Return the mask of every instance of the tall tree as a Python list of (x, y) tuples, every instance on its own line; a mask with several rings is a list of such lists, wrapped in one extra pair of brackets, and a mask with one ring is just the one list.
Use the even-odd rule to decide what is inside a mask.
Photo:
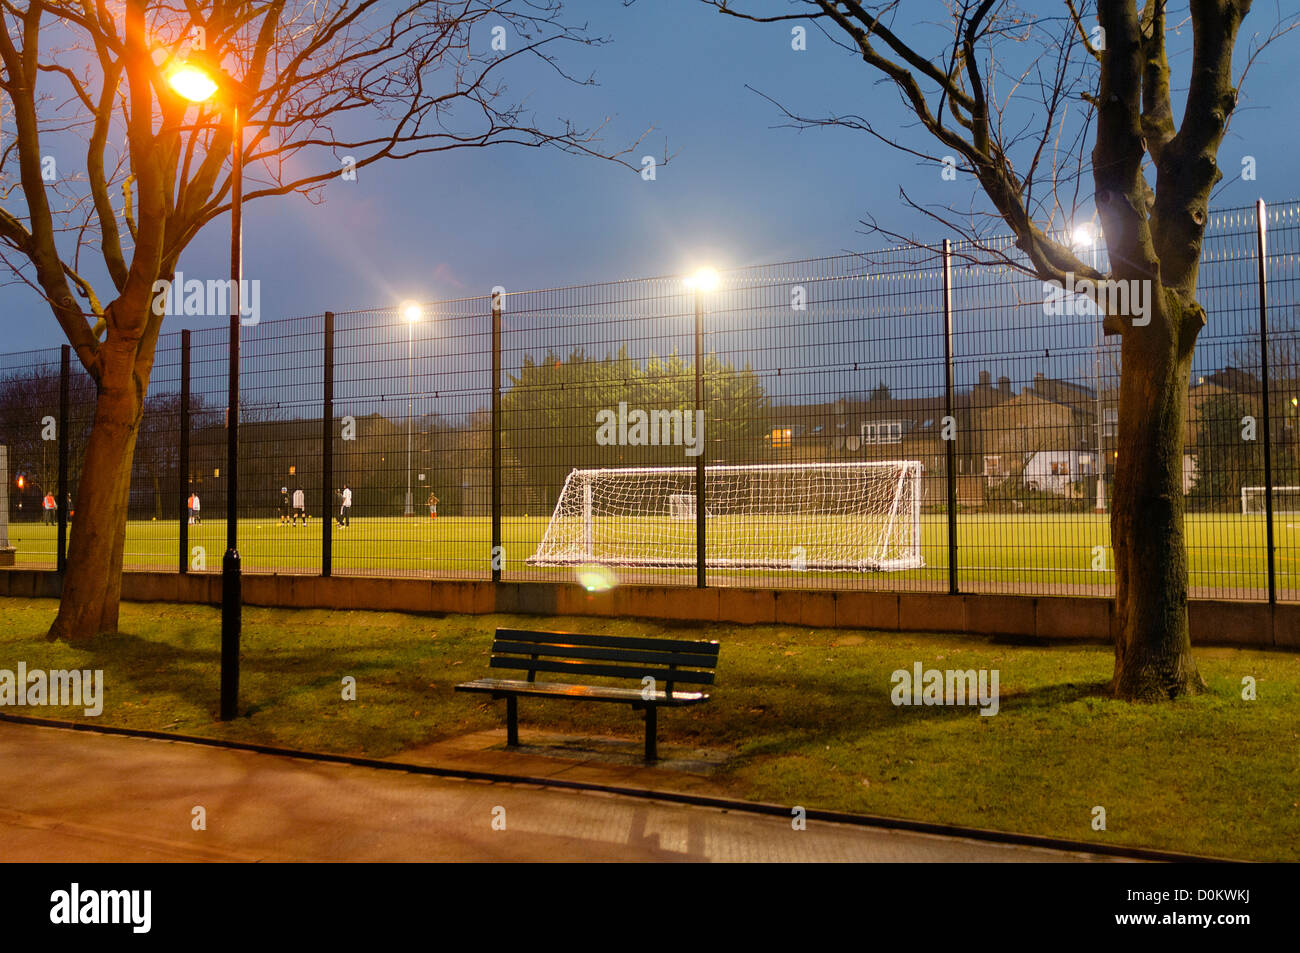
[[(1071, 277), (1096, 282), (1099, 289), (1149, 289), (1148, 309), (1092, 295), (1104, 309), (1104, 332), (1121, 338), (1120, 446), (1111, 519), (1116, 575), (1115, 696), (1131, 699), (1172, 698), (1204, 688), (1190, 650), (1187, 617), (1188, 582), (1181, 467), (1189, 377), (1194, 343), (1208, 316), (1197, 298), (1197, 276), (1212, 190), (1223, 176), (1215, 160), (1240, 93), (1232, 56), (1252, 0), (1191, 0), (1171, 18), (1167, 0), (1099, 0), (1094, 24), (1086, 0), (1064, 0), (1047, 13), (1031, 12), (1011, 0), (967, 0), (930, 4), (852, 0), (799, 0), (796, 12), (756, 12), (763, 0), (702, 0), (727, 15), (756, 22), (810, 21), (895, 88), (916, 120), (917, 137), (881, 128), (870, 114), (807, 116), (785, 110), (796, 126), (849, 126), (935, 164), (936, 170), (973, 176), (988, 204), (958, 213), (908, 202), (970, 240), (988, 257), (1063, 286)], [(1112, 264), (1106, 275), (1080, 260), (1061, 231), (1094, 203)], [(1165, 38), (1191, 21), (1191, 61), (1183, 63), (1185, 78), (1175, 83)], [(982, 243), (990, 225), (1011, 228), (1019, 255)], [(1268, 42), (1296, 26), (1294, 14), (1257, 40)], [(1181, 117), (1175, 112), (1174, 89), (1182, 90)]]
[[(163, 316), (155, 306), (157, 282), (173, 280), (181, 254), (202, 229), (231, 209), (232, 105), (239, 109), (252, 200), (298, 193), (319, 202), (324, 184), (384, 160), (504, 144), (551, 148), (617, 160), (629, 151), (605, 152), (597, 133), (562, 120), (547, 129), (506, 92), (504, 76), (528, 64), (575, 82), (557, 58), (561, 45), (600, 42), (564, 20), (559, 0), (340, 0), (326, 5), (312, 0), (117, 0), (7, 0), (0, 7), (0, 86), (12, 109), (0, 166), (0, 244), (7, 264), (43, 296), (97, 389), (95, 416), (86, 454), (78, 508), (97, 517), (74, 521), (60, 610), (48, 636), (76, 641), (116, 629), (132, 460)], [(197, 107), (171, 91), (168, 73), (202, 49), (201, 59), (217, 68), (226, 97)], [(55, 156), (84, 155), (84, 175), (61, 175)]]
[[(628, 412), (656, 410), (690, 415), (694, 407), (694, 367), (674, 351), (663, 359), (652, 354), (643, 362), (629, 356), (625, 347), (599, 360), (578, 349), (563, 359), (549, 352), (540, 361), (527, 354), (502, 397), (504, 448), (525, 476), (518, 481), (507, 481), (537, 493), (546, 507), (554, 506), (568, 473), (576, 467), (611, 466), (683, 466), (692, 463), (680, 445), (601, 445), (598, 440), (598, 413), (615, 413), (622, 402)], [(703, 436), (710, 464), (744, 462), (760, 451), (768, 420), (768, 402), (760, 378), (748, 365), (738, 369), (713, 353), (703, 356), (704, 402)], [(693, 438), (698, 433), (690, 423)]]

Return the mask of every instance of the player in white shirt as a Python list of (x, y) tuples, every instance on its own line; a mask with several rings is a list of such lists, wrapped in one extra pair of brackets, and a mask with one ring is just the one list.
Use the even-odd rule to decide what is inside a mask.
[(341, 528), (350, 526), (350, 509), (352, 505), (352, 491), (349, 486), (345, 483), (342, 493), (342, 502), (340, 510), (339, 524)]
[(304, 527), (307, 522), (307, 515), (305, 505), (305, 492), (300, 488), (296, 488), (292, 497), (293, 508), (292, 521), (295, 527), (300, 516), (302, 517)]

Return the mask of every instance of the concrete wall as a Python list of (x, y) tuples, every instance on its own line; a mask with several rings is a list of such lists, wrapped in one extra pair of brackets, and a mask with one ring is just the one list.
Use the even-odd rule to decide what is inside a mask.
[[(245, 574), (241, 582), (246, 605), (481, 614), (497, 612), (628, 617), (744, 623), (777, 623), (822, 628), (867, 628), (891, 631), (934, 631), (1048, 640), (1109, 642), (1114, 606), (1108, 599), (984, 594), (951, 595), (938, 593), (841, 592), (798, 590), (625, 586), (593, 594), (576, 585), (553, 583), (501, 583), (345, 576), (328, 577), (261, 574)], [(1193, 643), (1300, 649), (1300, 605), (1193, 600), (1188, 608)], [(221, 578), (219, 573), (128, 572), (123, 575), (122, 597), (127, 600), (220, 604)], [(0, 596), (58, 596), (62, 580), (51, 571), (0, 569)]]

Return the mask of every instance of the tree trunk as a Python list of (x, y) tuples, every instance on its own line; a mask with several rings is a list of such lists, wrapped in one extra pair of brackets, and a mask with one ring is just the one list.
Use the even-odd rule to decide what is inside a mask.
[(1119, 413), (1119, 445), (1111, 525), (1116, 574), (1116, 658), (1111, 694), (1126, 700), (1157, 700), (1197, 693), (1205, 688), (1192, 657), (1187, 616), (1188, 579), (1182, 483), (1182, 462), (1189, 379), (1195, 334), (1178, 331), (1188, 325), (1183, 318), (1188, 310), (1173, 293), (1158, 291), (1151, 296), (1154, 314), (1150, 326), (1125, 329), (1122, 344), (1123, 369)]
[(73, 521), (59, 612), (46, 637), (74, 642), (87, 641), (102, 633), (116, 633), (118, 623), (122, 565), (132, 461), (141, 418), (148, 371), (142, 381), (137, 366), (138, 342), (107, 340), (102, 346), (94, 423), (86, 449), (76, 503), (78, 518)]

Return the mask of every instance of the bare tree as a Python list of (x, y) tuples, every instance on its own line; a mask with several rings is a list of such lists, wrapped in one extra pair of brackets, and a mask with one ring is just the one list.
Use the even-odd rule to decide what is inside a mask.
[[(906, 130), (880, 129), (865, 115), (804, 116), (787, 109), (784, 115), (797, 127), (828, 125), (858, 129), (930, 163), (972, 175), (986, 200), (958, 213), (951, 205), (923, 206), (904, 193), (904, 201), (968, 239), (983, 261), (1001, 261), (1048, 282), (1087, 278), (1100, 290), (1128, 289), (1127, 302), (1110, 301), (1102, 328), (1121, 339), (1119, 445), (1111, 526), (1117, 582), (1113, 694), (1128, 699), (1172, 698), (1204, 688), (1190, 650), (1187, 619), (1188, 576), (1181, 481), (1187, 394), (1194, 343), (1208, 316), (1197, 298), (1197, 276), (1212, 190), (1223, 177), (1215, 160), (1238, 99), (1240, 80), (1261, 47), (1296, 27), (1296, 16), (1277, 20), (1267, 34), (1252, 38), (1241, 77), (1233, 74), (1234, 47), (1252, 0), (1191, 0), (1171, 21), (1167, 0), (1098, 0), (1094, 24), (1088, 3), (1064, 0), (1049, 14), (1028, 11), (1010, 0), (953, 0), (918, 11), (919, 3), (799, 0), (796, 12), (755, 12), (763, 0), (702, 0), (727, 15), (756, 22), (810, 22), (896, 89), (916, 121), (914, 140)], [(1106, 275), (1082, 262), (1060, 232), (1094, 203), (1112, 263)], [(1166, 35), (1190, 25), (1192, 49), (1184, 83), (1174, 85)], [(1012, 231), (1018, 253), (985, 240), (1005, 223)], [(1133, 290), (1147, 289), (1149, 307), (1134, 307)], [(1178, 118), (1171, 90), (1185, 89)]]
[[(558, 57), (564, 45), (602, 42), (564, 21), (559, 0), (341, 0), (327, 4), (309, 0), (0, 0), (2, 88), (11, 107), (0, 168), (0, 246), (11, 272), (40, 292), (99, 391), (78, 504), (98, 517), (74, 522), (60, 610), (48, 636), (76, 641), (116, 629), (132, 460), (162, 321), (156, 282), (173, 280), (181, 254), (201, 229), (231, 209), (232, 107), (238, 107), (247, 159), (245, 201), (299, 193), (319, 202), (324, 184), (383, 160), (505, 144), (558, 149), (622, 162), (630, 150), (604, 150), (598, 132), (561, 120), (548, 129), (508, 93), (503, 76), (522, 67), (586, 84), (565, 72)], [(225, 97), (195, 106), (171, 90), (168, 73), (189, 57), (200, 57), (224, 79)], [(50, 159), (59, 154), (84, 154), (84, 174), (60, 176)]]

